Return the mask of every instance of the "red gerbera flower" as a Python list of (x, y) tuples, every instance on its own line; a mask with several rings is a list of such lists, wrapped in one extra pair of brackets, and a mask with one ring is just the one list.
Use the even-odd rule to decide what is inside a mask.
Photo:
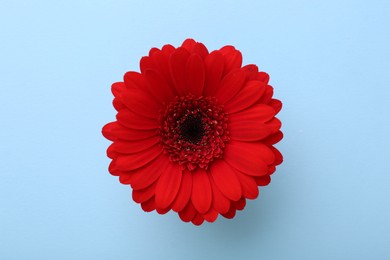
[(264, 186), (270, 183), (270, 176), (275, 170), (275, 166), (282, 162), (282, 155), (273, 145), (282, 139), (281, 122), (274, 116), (281, 110), (282, 104), (279, 100), (273, 98), (273, 88), (268, 84), (269, 76), (264, 72), (259, 72), (257, 65), (247, 65), (242, 67), (242, 54), (232, 46), (226, 46), (210, 53), (204, 45), (191, 39), (186, 39), (181, 47), (176, 48), (171, 45), (164, 45), (162, 49), (152, 48), (147, 56), (142, 58), (140, 62), (141, 73), (131, 71), (124, 74), (124, 81), (112, 84), (113, 104), (117, 112), (117, 120), (104, 126), (103, 135), (112, 142), (107, 151), (108, 157), (112, 159), (109, 169), (110, 173), (119, 177), (120, 183), (132, 185), (134, 202), (140, 203), (143, 210), (149, 212), (155, 210), (162, 215), (171, 210), (177, 212), (183, 221), (199, 225), (205, 221), (214, 222), (219, 214), (227, 218), (233, 218), (237, 210), (241, 210), (245, 207), (246, 199), (255, 199), (258, 195), (258, 186)]

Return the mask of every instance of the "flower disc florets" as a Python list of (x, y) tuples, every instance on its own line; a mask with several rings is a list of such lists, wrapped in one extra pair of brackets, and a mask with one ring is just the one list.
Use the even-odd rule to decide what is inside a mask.
[(225, 145), (229, 140), (228, 134), (228, 120), (222, 106), (218, 105), (216, 99), (211, 97), (196, 97), (192, 95), (182, 97), (176, 97), (175, 101), (170, 103), (160, 117), (160, 130), (159, 128), (160, 139), (163, 144), (164, 152), (169, 155), (171, 161), (176, 162), (191, 171), (199, 167), (206, 170), (210, 162), (217, 158), (222, 158)]

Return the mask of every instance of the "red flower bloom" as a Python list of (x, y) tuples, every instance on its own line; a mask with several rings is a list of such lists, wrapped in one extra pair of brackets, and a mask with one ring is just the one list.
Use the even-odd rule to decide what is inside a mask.
[(179, 48), (167, 44), (160, 49), (152, 48), (147, 56), (142, 58), (140, 62), (141, 73), (128, 71), (124, 76), (124, 81), (112, 84), (113, 104), (118, 113), (115, 121), (103, 126), (103, 135), (112, 142), (107, 151), (108, 157), (112, 159), (109, 169), (110, 173), (119, 177), (120, 183), (132, 185), (134, 202), (140, 203), (143, 210), (149, 212), (155, 210), (162, 215), (171, 210), (177, 212), (183, 221), (199, 225), (205, 221), (214, 222), (219, 214), (227, 218), (233, 218), (237, 210), (241, 210), (245, 207), (246, 199), (254, 199), (259, 195), (258, 186), (264, 186), (270, 183), (270, 176), (275, 170), (275, 166), (282, 162), (282, 155), (273, 145), (282, 139), (281, 122), (274, 116), (281, 110), (282, 104), (279, 100), (273, 98), (273, 88), (268, 85), (269, 76), (264, 72), (258, 72), (257, 65), (247, 65), (242, 68), (242, 54), (232, 46), (226, 46), (210, 53), (204, 45), (188, 38)]

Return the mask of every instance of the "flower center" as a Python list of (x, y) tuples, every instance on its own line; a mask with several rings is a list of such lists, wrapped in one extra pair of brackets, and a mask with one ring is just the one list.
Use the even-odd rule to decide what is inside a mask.
[(160, 122), (159, 135), (164, 148), (164, 153), (168, 155), (172, 161), (176, 162), (191, 171), (198, 167), (207, 169), (209, 164), (216, 158), (222, 158), (225, 145), (229, 140), (227, 125), (227, 117), (223, 110), (222, 106), (218, 105), (215, 98), (207, 97), (196, 97), (192, 95), (182, 97), (176, 97), (175, 101), (170, 103), (160, 117)]
[(200, 116), (195, 117), (191, 115), (188, 115), (180, 127), (180, 134), (183, 140), (196, 144), (200, 142), (201, 141), (204, 134), (204, 129), (202, 119)]

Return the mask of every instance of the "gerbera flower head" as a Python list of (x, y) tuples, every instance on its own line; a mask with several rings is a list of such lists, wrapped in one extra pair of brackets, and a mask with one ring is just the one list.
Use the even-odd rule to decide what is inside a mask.
[(108, 157), (112, 159), (109, 168), (110, 173), (118, 177), (121, 183), (131, 185), (133, 201), (141, 204), (143, 210), (149, 212), (155, 210), (162, 215), (171, 210), (175, 211), (183, 221), (199, 225), (205, 221), (214, 222), (220, 214), (227, 218), (233, 218), (237, 210), (241, 210), (245, 207), (246, 199), (256, 199), (259, 193), (258, 186), (268, 185), (277, 165), (282, 162), (282, 154), (273, 146), (282, 139), (281, 123), (275, 116), (281, 110), (282, 104), (279, 100), (273, 98), (273, 88), (268, 84), (269, 78), (267, 73), (258, 71), (257, 65), (242, 66), (242, 54), (232, 46), (225, 46), (210, 53), (204, 45), (191, 39), (186, 39), (180, 47), (176, 48), (171, 45), (165, 45), (160, 49), (152, 48), (147, 56), (143, 57), (140, 62), (140, 72), (126, 72), (123, 82), (117, 82), (112, 85), (113, 105), (118, 112), (115, 121), (104, 126), (102, 131), (104, 136), (113, 142), (107, 150)]

